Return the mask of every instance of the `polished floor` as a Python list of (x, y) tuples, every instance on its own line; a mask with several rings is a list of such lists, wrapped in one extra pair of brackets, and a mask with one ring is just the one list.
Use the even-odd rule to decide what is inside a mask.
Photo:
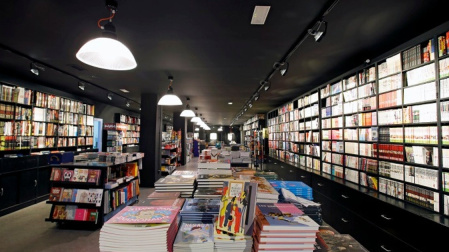
[[(54, 223), (44, 221), (49, 215), (52, 206), (44, 201), (4, 216), (0, 217), (0, 252), (67, 252), (99, 252), (99, 235), (100, 229), (93, 230), (71, 229), (64, 229), (59, 227)], [(141, 188), (140, 200), (135, 205), (144, 205), (147, 197), (150, 193), (154, 191), (154, 188)], [(194, 158), (184, 166), (178, 167), (177, 170), (195, 170), (197, 167), (197, 159)]]

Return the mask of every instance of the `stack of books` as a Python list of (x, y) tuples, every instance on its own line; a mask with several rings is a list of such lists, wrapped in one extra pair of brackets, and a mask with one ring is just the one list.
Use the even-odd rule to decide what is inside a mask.
[(197, 187), (195, 191), (193, 196), (194, 198), (203, 199), (217, 199), (221, 198), (222, 192), (223, 192), (223, 188), (221, 187), (212, 187), (208, 188), (204, 187)]
[(312, 188), (306, 184), (300, 181), (280, 181), (270, 180), (269, 182), (276, 190), (280, 192), (281, 189), (284, 188), (290, 191), (295, 195), (309, 200), (313, 200), (313, 195)]
[(221, 230), (215, 229), (214, 236), (214, 252), (250, 252), (252, 248), (253, 240), (250, 235), (234, 234), (229, 233)]
[(191, 197), (192, 197), (195, 187), (195, 178), (193, 177), (187, 177), (171, 175), (167, 175), (166, 177), (163, 177), (159, 179), (159, 180), (155, 182), (155, 191), (158, 192), (181, 192), (180, 197), (186, 198)]
[(191, 177), (196, 178), (197, 174), (197, 171), (187, 170), (176, 170), (170, 175), (179, 176), (185, 177), (187, 178)]
[(199, 174), (197, 180), (198, 184), (198, 188), (222, 188), (223, 186), (223, 182), (226, 181), (232, 180), (235, 178), (231, 175), (219, 174)]
[(317, 233), (319, 229), (319, 225), (295, 206), (289, 203), (257, 203), (256, 212), (256, 223), (253, 234), (254, 245), (253, 247), (255, 251), (291, 250), (313, 252)]
[(253, 182), (255, 182), (258, 184), (257, 193), (257, 203), (277, 203), (279, 198), (279, 192), (274, 189), (273, 187), (266, 179), (262, 177), (253, 176), (249, 179)]
[(192, 221), (183, 221), (180, 226), (173, 247), (175, 252), (205, 251), (209, 252), (214, 250), (214, 241), (213, 239), (214, 227), (212, 223)]
[(181, 219), (184, 223), (184, 221), (196, 221), (213, 222), (218, 215), (220, 207), (220, 199), (197, 199), (187, 198), (180, 212)]
[(180, 209), (172, 207), (131, 206), (127, 206), (104, 224), (100, 231), (99, 246), (100, 251), (116, 252), (127, 251), (173, 251), (173, 245), (178, 229), (177, 217)]
[(297, 207), (316, 222), (321, 225), (323, 224), (322, 215), (321, 204), (300, 197), (295, 195), (291, 192), (288, 190), (284, 188), (281, 189), (282, 202), (295, 204), (294, 205)]
[(263, 177), (268, 180), (277, 180), (278, 178), (278, 177), (277, 173), (269, 171), (257, 171), (254, 175), (258, 177)]

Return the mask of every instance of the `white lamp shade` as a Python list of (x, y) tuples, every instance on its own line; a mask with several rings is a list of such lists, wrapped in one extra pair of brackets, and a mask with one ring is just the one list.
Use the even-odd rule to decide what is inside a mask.
[(197, 127), (196, 126), (195, 131), (199, 131), (199, 128)]
[(222, 131), (224, 130), (220, 127), (220, 129), (219, 127), (217, 131)]
[(191, 121), (192, 122), (196, 123), (197, 122), (202, 119), (199, 118), (201, 117), (196, 116), (192, 118)]
[(173, 106), (182, 105), (182, 102), (179, 97), (173, 94), (166, 94), (159, 100), (158, 105), (169, 106)]
[(109, 38), (102, 37), (91, 40), (84, 44), (76, 54), (77, 59), (86, 64), (99, 68), (110, 70), (130, 70), (136, 68), (137, 64), (133, 55), (129, 49), (122, 43), (118, 40)]
[(210, 133), (210, 139), (213, 140), (217, 140), (217, 133)]
[(195, 117), (195, 113), (191, 110), (190, 109), (186, 109), (182, 111), (180, 115), (182, 117)]

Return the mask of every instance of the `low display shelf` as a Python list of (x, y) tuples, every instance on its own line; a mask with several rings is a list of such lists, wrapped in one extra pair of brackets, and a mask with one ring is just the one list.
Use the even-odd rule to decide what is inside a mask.
[(139, 195), (139, 167), (141, 164), (139, 159), (135, 159), (127, 162), (79, 162), (56, 165), (52, 165), (50, 180), (51, 187), (49, 199), (46, 203), (52, 205), (49, 217), (45, 221), (61, 223), (76, 223), (84, 225), (101, 225), (126, 206), (135, 203)]

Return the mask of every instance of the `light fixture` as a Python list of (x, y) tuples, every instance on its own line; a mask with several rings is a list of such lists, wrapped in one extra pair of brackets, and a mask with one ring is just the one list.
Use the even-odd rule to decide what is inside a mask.
[[(320, 41), (325, 34), (327, 30), (327, 22), (320, 20), (315, 24), (313, 28), (308, 30), (309, 35), (314, 36), (315, 41), (318, 42)], [(321, 31), (320, 28), (323, 27), (323, 28)], [(314, 28), (315, 27), (317, 28)]]
[(283, 76), (285, 76), (288, 70), (289, 64), (288, 62), (276, 62), (273, 66), (274, 69), (279, 70), (280, 74)]
[(269, 11), (271, 6), (255, 6), (251, 21), (251, 24), (254, 25), (264, 25), (265, 22)]
[(257, 92), (255, 96), (254, 97), (255, 102), (256, 101), (260, 98), (260, 94), (258, 93)]
[(126, 101), (126, 107), (130, 107), (130, 102), (128, 101)]
[(108, 99), (111, 100), (112, 100), (112, 93), (109, 93), (107, 96)]
[(232, 105), (233, 103), (234, 102), (230, 101), (229, 100), (228, 105)]
[[(99, 19), (97, 23), (98, 27), (103, 30), (103, 37), (96, 38), (89, 41), (82, 46), (76, 54), (77, 59), (86, 64), (99, 68), (110, 70), (130, 70), (135, 68), (137, 64), (133, 55), (129, 49), (124, 44), (117, 40), (116, 30), (111, 20), (113, 19), (117, 10), (117, 1), (113, 0), (106, 0), (106, 6), (110, 12), (110, 17)], [(103, 26), (99, 23), (103, 21), (108, 21), (108, 23)]]
[(219, 131), (223, 131), (222, 127), (220, 127), (216, 130)]
[(250, 107), (248, 108), (252, 108), (252, 104), (250, 102), (248, 106)]
[(262, 81), (261, 80), (260, 85), (262, 85), (265, 91), (266, 91), (271, 87), (271, 83), (268, 81), (264, 81), (266, 80)]
[(194, 122), (195, 123), (199, 121), (200, 119), (201, 121), (200, 116), (199, 118), (197, 113), (190, 121), (190, 122)]
[(166, 94), (159, 100), (158, 105), (167, 106), (171, 106), (182, 105), (182, 101), (179, 98), (179, 97), (174, 94), (173, 93), (172, 82), (173, 84), (173, 77), (171, 76), (168, 77), (169, 81), (169, 86)]
[(141, 111), (141, 107), (139, 107), (139, 111)]
[(85, 83), (81, 82), (78, 82), (78, 87), (79, 89), (84, 91), (85, 89)]
[(37, 65), (37, 64), (33, 62), (31, 63), (30, 64), (30, 70), (33, 74), (38, 75), (39, 75), (40, 71), (39, 73), (39, 70), (45, 71), (45, 68)]
[(199, 128), (197, 127), (196, 126), (195, 131), (199, 131)]
[(213, 140), (217, 140), (217, 133), (210, 133), (210, 139)]
[(245, 113), (247, 111), (247, 107), (245, 105), (244, 109)]
[(120, 89), (121, 92), (125, 93), (129, 93), (130, 92), (126, 89)]
[[(186, 108), (181, 112), (180, 116), (183, 117), (195, 117), (195, 113), (190, 109), (190, 106), (187, 102)], [(185, 99), (188, 101), (191, 99), (188, 97)]]

